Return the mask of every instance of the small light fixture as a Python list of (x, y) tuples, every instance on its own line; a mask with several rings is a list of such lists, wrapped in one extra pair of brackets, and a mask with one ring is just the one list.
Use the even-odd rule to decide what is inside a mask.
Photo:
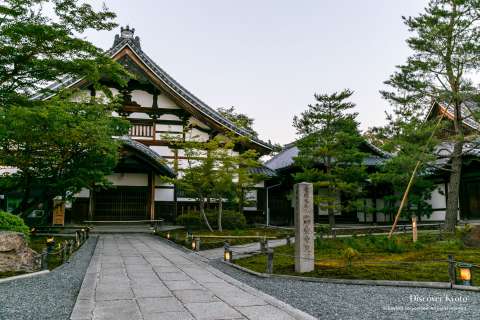
[(224, 261), (228, 262), (232, 262), (232, 251), (228, 248), (226, 247), (224, 251)]
[(35, 236), (37, 231), (35, 227), (32, 227), (30, 231), (31, 235)]
[(47, 252), (51, 252), (53, 249), (55, 245), (55, 240), (53, 236), (49, 236), (46, 238)]
[(192, 244), (191, 242), (192, 250), (196, 251), (197, 249), (196, 243), (195, 239), (192, 239)]
[(464, 263), (460, 263), (456, 266), (458, 266), (460, 270), (460, 278), (463, 282), (463, 285), (467, 286), (471, 286), (472, 284), (472, 278), (471, 280), (472, 275), (471, 272), (472, 264)]
[(170, 234), (171, 233), (167, 232), (166, 237), (169, 241), (171, 236)]

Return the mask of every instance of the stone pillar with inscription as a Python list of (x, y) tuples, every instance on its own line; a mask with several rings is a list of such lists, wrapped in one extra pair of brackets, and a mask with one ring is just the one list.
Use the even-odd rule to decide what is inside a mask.
[(294, 185), (294, 196), (295, 242), (295, 271), (300, 273), (314, 271), (314, 238), (313, 189), (313, 184), (304, 182)]

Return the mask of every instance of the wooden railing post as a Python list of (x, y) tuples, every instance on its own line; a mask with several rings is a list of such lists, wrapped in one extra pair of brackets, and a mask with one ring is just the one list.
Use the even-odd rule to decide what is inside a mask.
[(267, 250), (267, 263), (266, 270), (267, 274), (272, 274), (273, 272), (273, 263), (274, 253), (273, 249), (269, 248)]
[(453, 255), (448, 255), (448, 270), (449, 278), (451, 286), (455, 285), (456, 281), (456, 269), (454, 257)]

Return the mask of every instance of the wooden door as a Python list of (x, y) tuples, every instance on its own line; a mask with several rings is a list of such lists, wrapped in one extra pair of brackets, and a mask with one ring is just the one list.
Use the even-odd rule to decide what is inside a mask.
[(467, 180), (463, 182), (462, 191), (462, 195), (460, 196), (461, 206), (460, 204), (461, 209), (461, 213), (462, 219), (480, 219), (480, 180)]
[(101, 221), (101, 220), (114, 221), (144, 220), (149, 219), (148, 214), (148, 187), (117, 187), (115, 188), (99, 191), (95, 193), (94, 220)]

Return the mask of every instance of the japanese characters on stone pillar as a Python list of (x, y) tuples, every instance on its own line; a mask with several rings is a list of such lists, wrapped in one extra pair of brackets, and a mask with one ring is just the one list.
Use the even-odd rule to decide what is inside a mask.
[(314, 271), (314, 236), (313, 193), (313, 185), (310, 183), (303, 182), (294, 185), (294, 199), (295, 231), (295, 271), (300, 273)]

